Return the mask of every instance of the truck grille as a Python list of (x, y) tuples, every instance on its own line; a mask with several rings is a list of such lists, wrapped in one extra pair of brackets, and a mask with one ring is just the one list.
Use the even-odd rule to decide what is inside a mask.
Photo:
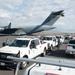
[(73, 47), (74, 50), (75, 48), (75, 46), (71, 46)]
[(13, 54), (4, 53), (0, 53), (0, 60), (11, 60), (6, 58), (8, 56), (17, 56)]

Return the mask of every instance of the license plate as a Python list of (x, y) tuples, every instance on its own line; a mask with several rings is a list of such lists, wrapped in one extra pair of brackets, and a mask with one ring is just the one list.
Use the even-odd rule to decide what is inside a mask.
[(1, 62), (0, 61), (0, 65), (5, 66), (5, 63)]
[(69, 53), (72, 54), (72, 52)]

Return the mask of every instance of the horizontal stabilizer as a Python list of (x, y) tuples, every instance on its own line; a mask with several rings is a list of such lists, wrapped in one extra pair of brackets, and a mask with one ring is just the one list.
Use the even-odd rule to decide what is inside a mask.
[(64, 13), (61, 13), (65, 10), (62, 10), (57, 12), (53, 12), (50, 14), (55, 15), (59, 15), (64, 16)]

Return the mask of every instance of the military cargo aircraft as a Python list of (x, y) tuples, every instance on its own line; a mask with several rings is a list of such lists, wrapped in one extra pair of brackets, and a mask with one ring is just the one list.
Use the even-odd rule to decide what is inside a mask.
[(55, 12), (51, 12), (51, 13), (43, 23), (39, 25), (24, 25), (26, 26), (15, 28), (17, 27), (13, 28), (11, 26), (11, 21), (8, 26), (2, 27), (2, 29), (0, 29), (0, 33), (2, 34), (9, 35), (30, 35), (30, 34), (43, 31), (48, 30), (54, 29), (56, 27), (51, 26), (61, 17), (59, 16), (64, 16), (63, 10), (62, 10)]

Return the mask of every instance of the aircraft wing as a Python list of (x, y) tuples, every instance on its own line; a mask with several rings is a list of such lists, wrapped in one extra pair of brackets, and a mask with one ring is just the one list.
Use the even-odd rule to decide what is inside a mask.
[(5, 29), (0, 31), (1, 34), (6, 35), (18, 35), (25, 34), (25, 32), (21, 29), (23, 28), (12, 28), (8, 29)]

